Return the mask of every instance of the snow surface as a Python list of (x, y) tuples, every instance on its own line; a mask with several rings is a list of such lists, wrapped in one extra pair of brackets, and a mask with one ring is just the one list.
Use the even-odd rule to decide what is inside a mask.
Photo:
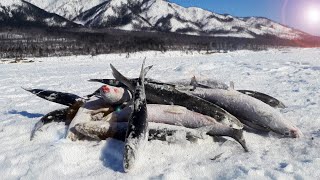
[[(127, 59), (125, 54), (116, 54), (93, 56), (54, 57), (46, 58), (29, 58), (36, 63), (12, 64), (0, 64), (0, 169), (1, 179), (137, 179), (320, 179), (320, 154), (320, 113), (319, 109), (320, 99), (320, 49), (284, 49), (257, 52), (247, 51), (205, 55), (194, 52), (169, 52), (165, 53), (157, 52), (147, 52), (132, 54)], [(123, 149), (124, 143), (113, 139), (97, 142), (81, 141), (73, 142), (64, 138), (66, 129), (63, 123), (54, 123), (44, 126), (42, 132), (38, 132), (33, 141), (29, 141), (30, 132), (35, 123), (45, 114), (63, 106), (43, 100), (21, 89), (20, 87), (50, 89), (84, 95), (91, 93), (102, 85), (85, 81), (91, 78), (111, 78), (110, 62), (128, 77), (138, 77), (143, 58), (147, 56), (146, 65), (155, 65), (147, 76), (164, 81), (188, 79), (195, 75), (199, 80), (210, 79), (215, 79), (225, 82), (234, 81), (236, 89), (247, 89), (260, 91), (273, 96), (283, 101), (288, 107), (280, 111), (297, 126), (306, 135), (300, 139), (292, 139), (282, 138), (272, 133), (262, 136), (247, 132), (244, 134), (250, 149), (250, 153), (245, 153), (238, 143), (231, 140), (224, 141), (220, 137), (216, 143), (210, 138), (193, 143), (179, 139), (174, 142), (150, 141), (142, 153), (141, 162), (134, 171), (127, 174), (122, 171)]]

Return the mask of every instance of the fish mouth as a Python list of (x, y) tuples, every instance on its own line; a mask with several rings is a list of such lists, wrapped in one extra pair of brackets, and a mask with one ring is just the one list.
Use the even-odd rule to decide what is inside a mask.
[(110, 91), (110, 87), (109, 87), (106, 85), (105, 85), (101, 87), (102, 92), (107, 93), (111, 92)]
[(284, 135), (288, 137), (296, 138), (300, 138), (303, 137), (303, 133), (297, 128), (293, 129), (292, 129), (285, 133)]
[(303, 133), (298, 129), (293, 129), (295, 130), (291, 130), (290, 132), (292, 136), (292, 137), (296, 138), (300, 138), (303, 137)]

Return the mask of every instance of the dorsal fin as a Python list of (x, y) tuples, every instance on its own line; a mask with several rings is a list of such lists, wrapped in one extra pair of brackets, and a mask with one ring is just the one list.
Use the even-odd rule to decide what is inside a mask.
[(198, 83), (195, 76), (194, 75), (191, 79), (190, 85), (197, 85)]
[(134, 91), (134, 86), (130, 81), (129, 79), (124, 76), (111, 64), (110, 63), (111, 70), (112, 68), (112, 73), (115, 79), (116, 79), (128, 87), (130, 91)]
[(234, 82), (232, 81), (230, 81), (230, 88), (234, 90)]
[[(145, 59), (144, 58), (142, 65), (140, 74), (139, 78), (140, 78), (142, 82), (144, 82), (145, 74), (145, 68), (144, 67), (145, 63)], [(147, 68), (147, 70), (148, 70), (148, 69)]]
[(195, 88), (198, 87), (198, 83), (195, 76), (194, 75), (191, 79), (190, 85), (194, 87), (193, 88), (192, 90), (193, 90), (197, 89)]
[(149, 71), (153, 66), (152, 64), (151, 66), (147, 66), (144, 70), (144, 76), (146, 76)]

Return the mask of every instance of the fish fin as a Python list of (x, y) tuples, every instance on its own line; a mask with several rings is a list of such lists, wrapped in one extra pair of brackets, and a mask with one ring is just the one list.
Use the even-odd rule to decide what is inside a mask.
[(243, 148), (245, 152), (249, 152), (249, 150), (246, 144), (246, 142), (243, 135), (243, 130), (241, 129), (233, 129), (233, 137)]
[(124, 76), (111, 64), (110, 63), (111, 70), (112, 68), (112, 73), (115, 79), (116, 79), (128, 87), (130, 91), (134, 91), (134, 86), (130, 81), (129, 79)]
[(147, 68), (144, 68), (145, 64), (145, 60), (144, 58), (142, 65), (140, 75), (139, 77), (143, 83), (144, 81), (146, 73), (147, 74), (145, 70), (149, 71), (147, 70), (149, 70), (147, 66)]
[(24, 90), (32, 93), (32, 89), (30, 88), (20, 87)]
[(91, 94), (87, 95), (82, 98), (86, 99), (89, 99), (93, 96), (100, 95), (100, 88), (98, 89)]
[(227, 129), (219, 127), (220, 126), (212, 125), (207, 126), (201, 127), (195, 129), (201, 132), (205, 132), (207, 135), (212, 136), (227, 136), (232, 138), (238, 142), (243, 148), (245, 152), (247, 152), (249, 151), (244, 138), (243, 134), (243, 130), (241, 129), (227, 128)]
[(144, 75), (145, 77), (150, 70), (151, 68), (152, 70), (153, 65), (149, 66), (144, 69)]
[(104, 83), (103, 79), (90, 79), (87, 81), (91, 82), (95, 82)]
[(235, 86), (233, 81), (230, 81), (230, 88), (234, 90), (235, 88), (234, 89)]
[(40, 128), (44, 126), (44, 122), (42, 120), (42, 119), (38, 121), (33, 128), (31, 132), (30, 139), (31, 142), (34, 138), (35, 134)]
[(193, 90), (197, 89), (195, 88), (198, 87), (198, 83), (195, 76), (194, 75), (191, 79), (190, 85), (194, 87), (193, 88), (192, 90)]
[(68, 114), (68, 110), (71, 108), (62, 108), (64, 109), (60, 109), (50, 112), (41, 118), (34, 126), (31, 132), (30, 139), (30, 141), (32, 141), (37, 131), (41, 129), (44, 125), (53, 122), (66, 122)]

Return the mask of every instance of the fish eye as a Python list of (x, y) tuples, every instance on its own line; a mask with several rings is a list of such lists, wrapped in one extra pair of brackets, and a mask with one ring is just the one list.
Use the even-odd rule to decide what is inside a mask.
[(289, 132), (284, 132), (286, 133), (283, 135), (288, 136), (291, 134)]

